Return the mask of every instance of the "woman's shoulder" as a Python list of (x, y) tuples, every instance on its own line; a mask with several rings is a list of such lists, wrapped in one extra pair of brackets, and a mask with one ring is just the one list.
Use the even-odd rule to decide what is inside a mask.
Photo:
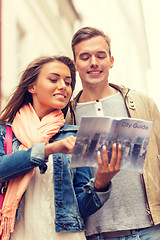
[(70, 125), (64, 124), (64, 126), (59, 130), (62, 131), (77, 131), (78, 130), (78, 126), (76, 125)]
[(72, 136), (70, 135), (76, 136), (78, 130), (78, 126), (72, 125), (70, 125), (64, 124), (63, 128), (62, 126), (58, 133), (53, 136), (52, 139), (52, 140), (54, 139), (59, 140), (64, 138), (65, 137)]
[(0, 123), (0, 131), (2, 132), (6, 131), (6, 124), (2, 123)]
[(3, 130), (1, 131), (6, 130), (6, 125), (11, 127), (12, 123), (10, 122), (6, 122), (8, 123), (0, 123), (0, 129)]
[(0, 125), (0, 138), (4, 140), (5, 139), (6, 131), (6, 124), (2, 123)]
[[(6, 122), (8, 123), (0, 123), (0, 137), (1, 135), (3, 139), (4, 138), (6, 134), (6, 126), (7, 126), (11, 127), (12, 123), (10, 122)], [(14, 134), (13, 133), (13, 135), (14, 135)]]

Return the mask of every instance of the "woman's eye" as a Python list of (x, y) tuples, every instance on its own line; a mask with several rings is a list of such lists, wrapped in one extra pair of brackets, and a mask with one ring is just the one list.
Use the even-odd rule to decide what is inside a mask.
[(72, 84), (69, 82), (65, 82), (66, 86), (70, 86)]
[(50, 81), (54, 82), (55, 84), (57, 81), (57, 79), (51, 79), (50, 77)]

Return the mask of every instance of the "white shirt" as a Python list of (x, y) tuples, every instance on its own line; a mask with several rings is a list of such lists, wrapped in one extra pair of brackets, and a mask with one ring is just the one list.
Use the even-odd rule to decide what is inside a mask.
[(15, 224), (15, 228), (11, 236), (10, 240), (72, 240), (70, 239), (77, 240), (86, 240), (84, 232), (71, 232), (59, 233), (55, 232), (55, 227), (54, 220), (55, 216), (54, 199), (54, 192), (53, 159), (51, 154), (49, 157), (48, 166), (47, 170), (45, 174), (40, 174), (39, 168), (35, 168), (35, 173), (21, 202), (20, 215), (18, 220)]

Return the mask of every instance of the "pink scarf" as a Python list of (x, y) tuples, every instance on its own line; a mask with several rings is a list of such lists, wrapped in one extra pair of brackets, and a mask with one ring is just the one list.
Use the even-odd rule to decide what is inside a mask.
[[(40, 120), (33, 108), (31, 104), (22, 107), (17, 113), (12, 124), (12, 128), (14, 133), (17, 138), (22, 144), (20, 145), (19, 150), (26, 150), (32, 147), (32, 143), (43, 142), (48, 143), (49, 139), (58, 132), (60, 128), (64, 125), (65, 120), (63, 114), (60, 110), (56, 110), (44, 117)], [(10, 233), (14, 231), (14, 227), (16, 211), (18, 207), (21, 198), (23, 194), (26, 190), (31, 179), (34, 174), (34, 169), (29, 172), (16, 178), (9, 181), (9, 183), (3, 204), (2, 210), (0, 211), (1, 215), (1, 219), (0, 234), (2, 234), (2, 240), (8, 240), (10, 236)]]

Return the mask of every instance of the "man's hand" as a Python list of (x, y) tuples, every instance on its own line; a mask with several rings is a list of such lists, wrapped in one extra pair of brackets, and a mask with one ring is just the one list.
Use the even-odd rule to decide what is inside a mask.
[(112, 147), (112, 156), (109, 164), (108, 159), (108, 155), (107, 151), (106, 146), (104, 146), (102, 147), (103, 163), (102, 161), (101, 152), (99, 151), (97, 152), (98, 168), (96, 175), (95, 184), (95, 190), (98, 191), (105, 191), (105, 190), (113, 177), (119, 172), (120, 165), (121, 161), (121, 145), (116, 146), (116, 143), (114, 143)]

